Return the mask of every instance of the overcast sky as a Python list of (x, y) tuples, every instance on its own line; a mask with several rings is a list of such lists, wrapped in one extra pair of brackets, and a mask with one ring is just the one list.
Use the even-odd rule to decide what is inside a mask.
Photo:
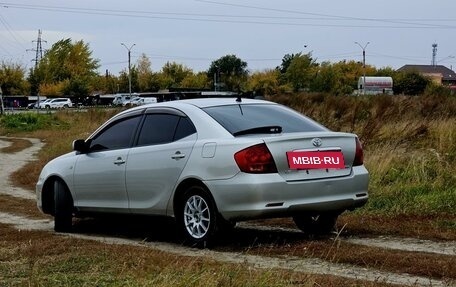
[(102, 74), (107, 68), (113, 75), (126, 68), (128, 63), (127, 50), (121, 43), (129, 47), (134, 44), (131, 50), (133, 64), (143, 52), (149, 57), (154, 71), (159, 71), (167, 61), (182, 63), (196, 72), (207, 70), (211, 62), (227, 54), (233, 54), (247, 62), (250, 72), (277, 67), (286, 53), (311, 52), (318, 62), (326, 61), (335, 62), (346, 60), (362, 61), (362, 47), (366, 46), (366, 63), (378, 68), (387, 66), (398, 68), (406, 64), (432, 64), (432, 43), (438, 44), (436, 61), (450, 68), (456, 68), (456, 0), (425, 1), (421, 0), (394, 0), (372, 1), (350, 0), (339, 1), (335, 0), (282, 0), (278, 1), (252, 0), (131, 0), (127, 1), (109, 0), (80, 0), (76, 1), (62, 0), (11, 0), (4, 2), (0, 0), (0, 61), (20, 63), (29, 68), (33, 66), (38, 30), (42, 29), (43, 49), (48, 49), (58, 40), (69, 38), (86, 42), (101, 65), (99, 70)]

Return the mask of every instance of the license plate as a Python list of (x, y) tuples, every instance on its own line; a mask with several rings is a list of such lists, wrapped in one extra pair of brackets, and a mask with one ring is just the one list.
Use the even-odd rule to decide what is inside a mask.
[(344, 169), (345, 167), (343, 153), (339, 151), (299, 151), (295, 152), (291, 151), (286, 153), (287, 154), (288, 164), (290, 169)]

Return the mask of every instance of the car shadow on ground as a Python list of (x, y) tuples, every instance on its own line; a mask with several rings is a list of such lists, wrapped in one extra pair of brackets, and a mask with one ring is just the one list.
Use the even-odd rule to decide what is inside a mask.
[[(131, 239), (140, 241), (151, 242), (163, 242), (181, 245), (185, 244), (183, 238), (178, 231), (178, 228), (174, 220), (169, 218), (144, 216), (123, 216), (113, 215), (91, 218), (77, 219), (74, 221), (73, 232), (86, 235), (107, 236)], [(310, 237), (301, 232), (292, 230), (286, 230), (275, 228), (256, 228), (254, 225), (238, 226), (226, 231), (220, 232), (209, 247), (214, 249), (226, 251), (241, 251), (252, 248), (269, 246), (274, 247), (284, 247), (300, 243), (323, 239), (327, 239), (329, 237)]]

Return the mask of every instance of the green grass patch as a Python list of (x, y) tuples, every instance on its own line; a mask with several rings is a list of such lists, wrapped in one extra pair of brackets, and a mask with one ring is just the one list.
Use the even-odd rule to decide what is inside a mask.
[(49, 113), (45, 114), (29, 112), (27, 113), (22, 113), (5, 115), (0, 118), (0, 125), (8, 132), (30, 132), (38, 130), (59, 127), (57, 128), (62, 128), (69, 127), (68, 123), (62, 121), (54, 114)]

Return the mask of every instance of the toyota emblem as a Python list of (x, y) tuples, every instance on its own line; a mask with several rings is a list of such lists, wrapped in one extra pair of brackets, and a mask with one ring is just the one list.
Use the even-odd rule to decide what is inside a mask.
[(318, 147), (320, 147), (322, 144), (322, 140), (319, 138), (314, 138), (313, 140), (312, 138), (312, 142), (311, 140), (313, 146)]

